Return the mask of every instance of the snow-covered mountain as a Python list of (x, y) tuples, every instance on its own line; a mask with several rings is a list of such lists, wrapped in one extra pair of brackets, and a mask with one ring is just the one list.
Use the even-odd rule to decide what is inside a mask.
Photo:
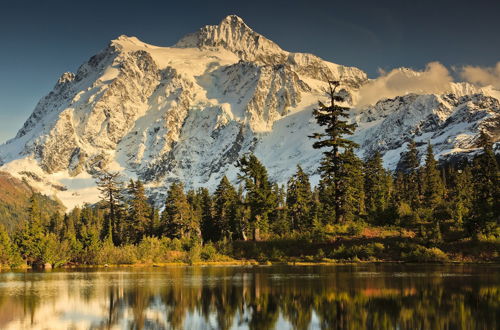
[[(103, 169), (120, 170), (125, 176), (144, 180), (151, 191), (160, 197), (171, 180), (181, 180), (190, 188), (205, 186), (213, 188), (225, 173), (233, 181), (236, 177), (235, 161), (244, 153), (254, 152), (267, 167), (273, 180), (284, 184), (299, 163), (314, 176), (321, 156), (320, 151), (312, 149), (312, 142), (307, 136), (319, 129), (312, 117), (312, 110), (323, 97), (326, 79), (340, 80), (350, 106), (355, 106), (360, 89), (370, 81), (362, 70), (325, 61), (314, 55), (288, 52), (248, 27), (240, 17), (230, 15), (217, 25), (205, 27), (183, 38), (172, 47), (158, 47), (144, 43), (134, 37), (121, 36), (79, 68), (76, 73), (64, 73), (50, 93), (41, 100), (16, 136), (0, 147), (0, 169), (25, 180), (43, 192), (55, 195), (69, 207), (85, 202), (93, 202), (98, 198), (93, 177)], [(387, 166), (394, 169), (409, 138), (425, 143), (430, 140), (441, 158), (459, 152), (473, 152), (478, 131), (485, 128), (498, 142), (500, 134), (499, 100), (486, 91), (464, 83), (453, 83), (446, 94), (408, 94), (352, 110), (352, 120), (360, 125), (354, 138), (361, 146), (359, 153), (361, 157), (377, 150), (382, 151)], [(407, 75), (419, 75), (416, 71), (407, 70)]]

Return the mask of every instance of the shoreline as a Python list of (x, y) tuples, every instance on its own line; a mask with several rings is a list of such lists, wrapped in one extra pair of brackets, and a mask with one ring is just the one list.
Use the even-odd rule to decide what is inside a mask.
[(192, 267), (245, 266), (260, 267), (283, 266), (301, 267), (316, 266), (335, 266), (358, 265), (416, 265), (443, 265), (441, 266), (451, 265), (455, 266), (462, 265), (500, 265), (500, 262), (494, 261), (458, 261), (428, 262), (414, 262), (391, 260), (375, 260), (371, 261), (367, 260), (353, 261), (344, 260), (334, 261), (300, 261), (290, 262), (277, 261), (273, 262), (271, 261), (261, 262), (252, 259), (246, 260), (235, 260), (228, 261), (203, 261), (191, 263), (183, 262), (149, 263), (119, 264), (89, 265), (82, 264), (74, 265), (67, 265), (51, 268), (25, 266), (13, 268), (4, 268), (0, 267), (0, 273), (14, 272), (19, 271), (42, 271), (63, 270), (108, 269), (127, 268), (131, 269), (152, 268), (183, 267)]

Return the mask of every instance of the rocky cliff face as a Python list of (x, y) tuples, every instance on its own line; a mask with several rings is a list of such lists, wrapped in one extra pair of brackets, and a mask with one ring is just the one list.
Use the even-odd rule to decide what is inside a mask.
[[(310, 54), (290, 53), (251, 29), (238, 16), (228, 16), (218, 25), (205, 27), (183, 38), (174, 47), (158, 47), (144, 43), (133, 37), (121, 36), (79, 68), (77, 72), (63, 74), (50, 93), (42, 99), (15, 138), (0, 146), (0, 160), (3, 170), (24, 178), (41, 191), (55, 194), (69, 207), (85, 201), (93, 201), (97, 196), (92, 176), (104, 169), (121, 170), (125, 177), (139, 178), (147, 182), (149, 189), (160, 196), (171, 180), (182, 180), (190, 188), (201, 186), (214, 187), (225, 173), (233, 180), (236, 176), (234, 162), (245, 152), (254, 152), (268, 168), (272, 179), (284, 184), (298, 163), (314, 175), (322, 153), (313, 149), (307, 136), (319, 129), (310, 114), (320, 98), (324, 98), (325, 79), (341, 80), (349, 106), (354, 106), (359, 90), (368, 80), (366, 74), (358, 69), (328, 62)], [(451, 95), (405, 95), (353, 110), (352, 119), (360, 125), (354, 139), (361, 144), (360, 155), (367, 155), (377, 150), (383, 152), (387, 166), (394, 168), (409, 138), (435, 143), (440, 156), (475, 150), (475, 140), (479, 129), (486, 129), (495, 139), (499, 139), (499, 106), (497, 100), (466, 84), (456, 84)]]

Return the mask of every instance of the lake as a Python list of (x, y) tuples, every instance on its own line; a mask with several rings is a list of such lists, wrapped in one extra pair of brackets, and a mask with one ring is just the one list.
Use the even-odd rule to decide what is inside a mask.
[(160, 268), (114, 268), (90, 270), (58, 270), (42, 272), (18, 272), (0, 273), (0, 329), (244, 329), (360, 329), (364, 328), (389, 329), (498, 329), (500, 325), (500, 265), (414, 265), (362, 264), (357, 265), (307, 266), (221, 266), (191, 267), (176, 266)]

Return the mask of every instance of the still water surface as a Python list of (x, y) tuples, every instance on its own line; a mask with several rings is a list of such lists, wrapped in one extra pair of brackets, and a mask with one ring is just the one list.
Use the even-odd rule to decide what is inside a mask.
[(498, 329), (500, 325), (500, 265), (468, 265), (464, 266), (432, 265), (370, 265), (359, 265), (290, 267), (286, 266), (238, 267), (181, 267), (68, 271), (0, 273), (0, 329), (243, 329), (360, 329), (365, 328), (388, 329)]

